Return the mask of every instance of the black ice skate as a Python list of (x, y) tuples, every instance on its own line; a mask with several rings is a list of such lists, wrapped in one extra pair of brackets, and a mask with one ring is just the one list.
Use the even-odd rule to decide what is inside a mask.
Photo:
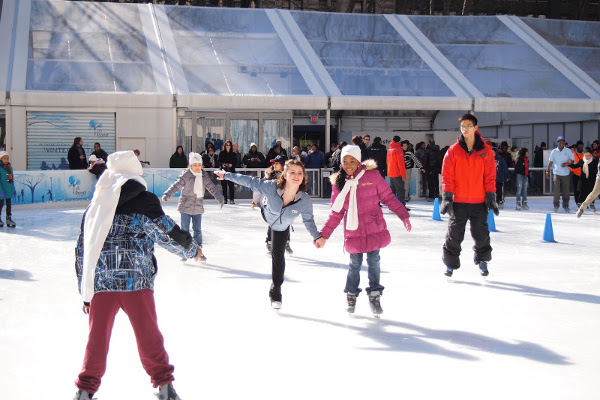
[(157, 399), (160, 400), (181, 400), (181, 399), (177, 394), (171, 382), (163, 385), (159, 387), (159, 391), (156, 395)]
[(347, 293), (347, 305), (346, 310), (349, 314), (353, 314), (355, 311), (355, 310), (357, 295), (351, 293)]
[(6, 224), (7, 226), (12, 228), (16, 227), (16, 224), (12, 221), (11, 216), (7, 215), (6, 218)]
[(278, 310), (281, 309), (282, 305), (282, 297), (280, 289), (278, 290), (274, 290), (274, 288), (271, 288), (269, 292), (269, 297), (271, 302), (271, 306), (274, 310)]
[(287, 254), (291, 255), (293, 254), (293, 250), (291, 249), (289, 241), (287, 241), (285, 246), (285, 250)]
[(453, 269), (451, 267), (447, 267), (446, 271), (443, 273), (448, 277), (452, 277), (453, 273)]
[(527, 204), (527, 201), (523, 201), (522, 205), (522, 209), (525, 210), (529, 210), (529, 208)]
[(481, 261), (479, 264), (480, 271), (481, 275), (485, 277), (489, 275), (489, 272), (487, 266), (487, 262), (485, 261)]
[(380, 316), (383, 312), (383, 310), (380, 303), (381, 293), (378, 291), (372, 291), (369, 295), (369, 301), (370, 307), (372, 312), (376, 318), (379, 318)]
[(72, 399), (75, 400), (92, 400), (93, 396), (93, 394), (91, 394), (84, 390), (78, 390), (76, 393), (74, 398)]

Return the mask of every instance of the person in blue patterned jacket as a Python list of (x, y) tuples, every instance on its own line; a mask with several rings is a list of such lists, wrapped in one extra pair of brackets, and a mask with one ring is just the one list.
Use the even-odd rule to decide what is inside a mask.
[(159, 388), (158, 399), (171, 400), (180, 400), (172, 386), (174, 366), (170, 365), (168, 355), (164, 348), (163, 337), (158, 327), (153, 292), (157, 263), (154, 253), (154, 242), (181, 257), (197, 259), (201, 253), (197, 244), (188, 232), (181, 230), (171, 218), (165, 215), (158, 198), (146, 189), (146, 183), (142, 177), (142, 167), (133, 151), (120, 151), (108, 156), (107, 169), (98, 180), (92, 201), (83, 216), (80, 235), (76, 247), (76, 271), (80, 291), (84, 299), (83, 312), (89, 315), (89, 335), (82, 369), (75, 383), (78, 389), (74, 400), (89, 400), (96, 393), (106, 369), (107, 355), (112, 327), (117, 313), (121, 308), (128, 316), (136, 337), (141, 361), (155, 388)]

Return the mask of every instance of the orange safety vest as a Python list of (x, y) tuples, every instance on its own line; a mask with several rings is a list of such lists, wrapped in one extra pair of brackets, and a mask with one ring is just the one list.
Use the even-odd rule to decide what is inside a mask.
[[(582, 153), (580, 153), (580, 154), (575, 151), (573, 151), (574, 160), (574, 164), (577, 164), (580, 160), (584, 158), (584, 154)], [(580, 176), (582, 169), (580, 168), (570, 168), (570, 171), (575, 175)]]

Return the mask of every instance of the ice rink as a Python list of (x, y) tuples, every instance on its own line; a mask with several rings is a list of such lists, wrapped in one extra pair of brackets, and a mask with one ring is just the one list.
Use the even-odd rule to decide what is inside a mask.
[[(204, 249), (208, 263), (180, 262), (178, 257), (157, 246), (158, 272), (155, 291), (159, 323), (171, 361), (175, 366), (175, 388), (183, 400), (220, 399), (286, 400), (291, 399), (492, 399), (597, 400), (600, 395), (600, 263), (598, 256), (600, 214), (551, 214), (556, 243), (542, 242), (546, 213), (552, 210), (552, 198), (529, 198), (530, 211), (515, 211), (512, 197), (495, 220), (498, 231), (492, 233), (493, 255), (486, 283), (473, 263), (472, 241), (467, 228), (461, 260), (463, 265), (449, 282), (443, 274), (442, 248), (448, 220), (432, 221), (433, 203), (410, 202), (413, 231), (407, 233), (398, 217), (383, 209), (393, 242), (381, 252), (383, 295), (381, 320), (372, 316), (365, 293), (359, 296), (356, 313), (351, 317), (345, 311), (344, 287), (349, 256), (342, 250), (343, 228), (339, 227), (323, 249), (316, 249), (298, 217), (292, 235), (293, 256), (287, 258), (282, 310), (277, 314), (269, 305), (270, 265), (264, 246), (266, 226), (257, 210), (253, 212), (247, 199), (219, 210), (217, 202), (207, 200), (203, 223)], [(87, 340), (88, 317), (82, 313), (74, 267), (74, 249), (84, 208), (23, 209), (12, 209), (17, 229), (0, 228), (0, 398), (9, 400), (72, 399)], [(140, 363), (133, 333), (124, 313), (117, 316), (108, 359), (108, 370), (95, 397), (100, 400), (153, 400), (151, 383)], [(329, 201), (316, 200), (315, 221), (320, 229), (329, 211)], [(167, 213), (180, 223), (175, 200), (163, 205)], [(367, 265), (363, 265), (361, 288), (365, 286)]]

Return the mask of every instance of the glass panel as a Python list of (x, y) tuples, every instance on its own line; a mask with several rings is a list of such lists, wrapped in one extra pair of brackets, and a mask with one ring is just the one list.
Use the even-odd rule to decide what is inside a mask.
[(215, 152), (219, 153), (223, 146), (225, 140), (226, 123), (226, 119), (210, 118), (197, 118), (197, 141), (196, 152), (203, 153), (206, 149), (207, 143), (212, 142), (215, 147)]
[(156, 92), (156, 86), (137, 5), (81, 2), (51, 2), (33, 1), (31, 8), (28, 64), (26, 88), (30, 90), (87, 91), (136, 92)]
[[(192, 150), (192, 118), (178, 118), (177, 137), (177, 146), (181, 145), (183, 147), (186, 157)], [(173, 153), (176, 152), (174, 148)]]
[(268, 18), (264, 10), (244, 10), (191, 7), (165, 6), (174, 40), (190, 93), (232, 94), (303, 95), (311, 95), (310, 91)]
[(600, 84), (600, 25), (596, 22), (572, 21), (539, 19), (535, 18), (521, 18), (528, 26), (550, 43), (567, 58)]
[(496, 17), (471, 16), (449, 17), (408, 16), (411, 20), (448, 60), (456, 66), (465, 77), (487, 97), (542, 98), (588, 98), (578, 88), (517, 36)]
[(281, 140), (282, 149), (285, 149), (289, 156), (290, 150), (289, 146), (290, 144), (289, 138), (290, 136), (290, 120), (278, 119), (263, 120), (263, 148), (262, 153), (266, 156), (269, 150), (275, 145), (277, 140)]
[(292, 12), (293, 17), (333, 80), (344, 95), (383, 96), (455, 96), (450, 90), (386, 20), (382, 15), (365, 15), (321, 13)]
[(238, 143), (238, 150), (242, 157), (249, 152), (251, 143), (255, 143), (258, 147), (259, 139), (258, 120), (231, 120), (231, 131), (232, 141)]

